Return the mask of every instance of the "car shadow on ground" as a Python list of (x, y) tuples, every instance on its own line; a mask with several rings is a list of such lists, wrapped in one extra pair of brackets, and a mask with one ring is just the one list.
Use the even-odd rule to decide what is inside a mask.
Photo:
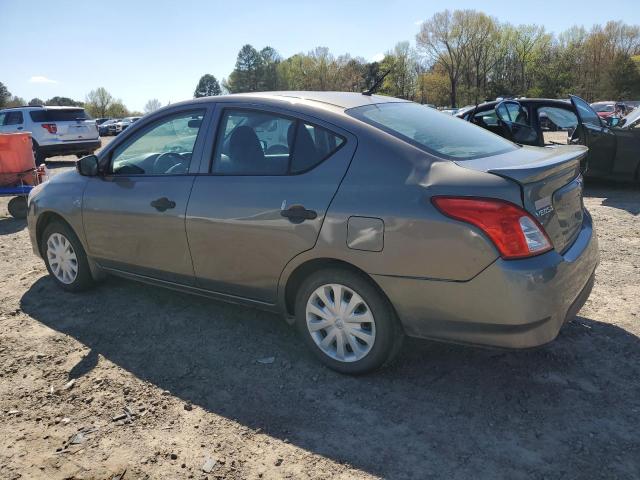
[(12, 217), (7, 217), (1, 218), (0, 216), (0, 235), (7, 235), (11, 234), (16, 233), (24, 229), (27, 225), (26, 220), (16, 219)]
[[(580, 471), (588, 478), (629, 478), (640, 475), (640, 390), (640, 339), (617, 326), (580, 317), (566, 326), (557, 340), (544, 348), (519, 352), (497, 351), (408, 339), (397, 361), (382, 371), (362, 377), (342, 376), (322, 367), (308, 353), (293, 330), (273, 314), (204, 299), (114, 278), (90, 292), (75, 295), (60, 291), (47, 276), (34, 283), (21, 299), (21, 309), (38, 321), (81, 342), (92, 350), (68, 375), (77, 379), (94, 369), (100, 354), (134, 375), (202, 408), (329, 458), (386, 478), (549, 478), (580, 477)], [(274, 355), (275, 363), (264, 365), (255, 360)]]
[(603, 198), (602, 205), (624, 210), (636, 216), (640, 215), (640, 185), (636, 184), (622, 184), (611, 181), (590, 179), (585, 187), (584, 194), (587, 197), (592, 197)]

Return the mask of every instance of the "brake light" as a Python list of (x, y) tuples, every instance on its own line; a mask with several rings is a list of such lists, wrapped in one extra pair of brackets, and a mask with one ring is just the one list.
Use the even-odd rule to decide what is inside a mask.
[(50, 134), (56, 134), (57, 132), (57, 125), (54, 123), (44, 123), (40, 125), (47, 130)]
[(552, 250), (552, 245), (542, 225), (526, 211), (516, 205), (506, 201), (488, 198), (460, 197), (442, 197), (432, 197), (432, 202), (445, 216), (474, 225), (482, 230), (492, 240), (503, 259), (514, 259), (530, 257)]

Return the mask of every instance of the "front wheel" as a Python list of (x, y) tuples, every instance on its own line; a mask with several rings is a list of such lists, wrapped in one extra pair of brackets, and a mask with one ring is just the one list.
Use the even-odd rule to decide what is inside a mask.
[(362, 374), (377, 369), (390, 360), (398, 350), (402, 339), (402, 334), (393, 311), (387, 299), (367, 278), (354, 272), (338, 269), (328, 269), (314, 273), (304, 281), (298, 292), (295, 311), (298, 330), (312, 350), (322, 363), (339, 372), (350, 374)]
[(58, 286), (65, 290), (75, 292), (85, 290), (93, 285), (93, 280), (85, 252), (79, 240), (71, 228), (62, 222), (54, 221), (48, 225), (43, 233), (41, 249), (48, 272), (53, 278)]

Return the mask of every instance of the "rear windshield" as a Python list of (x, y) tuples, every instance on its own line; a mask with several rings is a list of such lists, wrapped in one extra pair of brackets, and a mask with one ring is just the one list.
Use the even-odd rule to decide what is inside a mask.
[(412, 102), (386, 103), (362, 106), (346, 110), (349, 115), (382, 130), (426, 151), (440, 157), (455, 160), (464, 160), (500, 154), (517, 149), (515, 144), (497, 135), (463, 120), (440, 112), (434, 109)]
[(49, 110), (38, 110), (29, 112), (29, 113), (33, 122), (50, 122), (63, 121), (86, 120), (91, 119), (84, 109), (53, 109)]

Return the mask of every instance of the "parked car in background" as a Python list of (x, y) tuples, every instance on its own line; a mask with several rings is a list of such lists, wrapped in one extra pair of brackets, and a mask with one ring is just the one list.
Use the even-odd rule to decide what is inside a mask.
[(126, 129), (132, 124), (141, 118), (142, 117), (126, 117), (119, 121), (118, 121), (114, 124), (115, 126), (115, 133), (116, 135), (120, 133)]
[(99, 118), (95, 119), (95, 121), (96, 125), (100, 126), (103, 123), (109, 120), (108, 116), (107, 118)]
[(622, 181), (640, 181), (640, 143), (638, 139), (637, 122), (632, 112), (628, 119), (614, 127), (606, 124), (587, 102), (576, 96), (570, 96), (570, 100), (536, 99), (507, 100), (500, 102), (489, 102), (461, 112), (457, 116), (520, 144), (538, 146), (545, 146), (563, 144), (586, 145), (589, 150), (584, 162), (585, 176), (604, 178)]
[(78, 157), (92, 153), (101, 146), (96, 123), (81, 107), (40, 106), (26, 106), (0, 110), (0, 133), (31, 132), (34, 156), (37, 165), (41, 165), (49, 157), (74, 154)]
[(616, 113), (616, 102), (610, 101), (603, 101), (599, 102), (595, 102), (590, 104), (590, 105), (600, 118), (607, 120), (606, 119), (612, 116)]
[(460, 109), (454, 108), (447, 108), (440, 110), (443, 113), (445, 113), (449, 115), (456, 115)]
[(98, 127), (99, 135), (104, 136), (117, 135), (116, 128), (116, 123), (121, 121), (121, 119), (109, 119), (104, 122)]
[(403, 335), (522, 349), (553, 341), (563, 324), (575, 315), (589, 296), (598, 259), (598, 245), (590, 216), (583, 206), (580, 162), (588, 150), (581, 145), (552, 149), (523, 147), (460, 120), (415, 103), (384, 96), (329, 92), (270, 92), (202, 98), (171, 105), (144, 117), (98, 153), (79, 160), (76, 170), (59, 174), (29, 195), (28, 224), (34, 251), (43, 258), (51, 276), (62, 289), (79, 292), (106, 272), (146, 282), (284, 313), (316, 356), (329, 367), (344, 373), (364, 373), (386, 363), (399, 348)]

